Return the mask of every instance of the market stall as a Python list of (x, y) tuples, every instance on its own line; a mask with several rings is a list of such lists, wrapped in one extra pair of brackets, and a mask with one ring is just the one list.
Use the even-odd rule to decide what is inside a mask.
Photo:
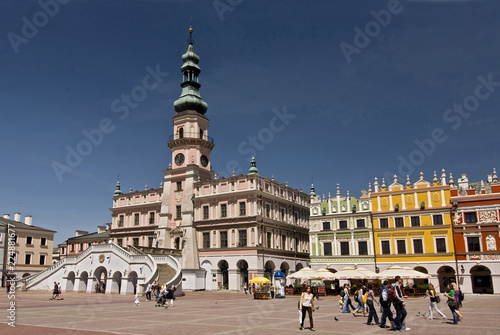
[(264, 277), (256, 277), (250, 280), (250, 284), (256, 284), (255, 289), (254, 295), (254, 299), (268, 299), (270, 294), (269, 289), (271, 282), (270, 280)]

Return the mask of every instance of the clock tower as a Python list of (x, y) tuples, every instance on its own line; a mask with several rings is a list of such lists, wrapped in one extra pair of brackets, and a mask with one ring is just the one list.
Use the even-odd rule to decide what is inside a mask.
[(201, 70), (198, 65), (199, 57), (194, 51), (192, 35), (193, 30), (190, 26), (189, 30), (188, 49), (182, 56), (183, 64), (181, 68), (183, 79), (181, 85), (182, 91), (180, 96), (174, 103), (175, 114), (173, 118), (173, 134), (169, 139), (168, 145), (171, 151), (171, 166), (164, 172), (164, 189), (162, 199), (159, 228), (159, 247), (182, 249), (182, 257), (181, 264), (183, 275), (183, 289), (204, 289), (204, 270), (200, 268), (196, 232), (193, 225), (194, 215), (194, 208), (193, 204), (194, 194), (193, 184), (200, 180), (212, 180), (214, 174), (211, 169), (210, 155), (214, 145), (213, 139), (208, 136), (208, 129), (209, 119), (205, 116), (208, 106), (202, 99), (199, 93), (200, 86), (198, 79)]

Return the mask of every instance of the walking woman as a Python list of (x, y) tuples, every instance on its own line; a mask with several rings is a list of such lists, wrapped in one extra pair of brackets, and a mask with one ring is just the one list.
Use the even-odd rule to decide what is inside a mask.
[(429, 284), (429, 288), (427, 292), (427, 294), (430, 298), (429, 314), (429, 318), (427, 319), (432, 320), (433, 318), (433, 310), (434, 310), (443, 318), (441, 319), (446, 319), (446, 317), (443, 312), (440, 311), (437, 306), (438, 300), (435, 289), (433, 285), (434, 284)]
[(314, 308), (313, 295), (311, 292), (311, 288), (309, 286), (306, 288), (306, 292), (303, 292), (301, 296), (299, 304), (299, 308), (302, 312), (302, 317), (300, 329), (301, 331), (304, 327), (304, 323), (306, 312), (309, 314), (310, 328), (311, 331), (315, 331), (313, 323), (313, 319), (312, 314), (314, 312)]
[(379, 323), (379, 319), (376, 311), (373, 304), (374, 300), (379, 306), (379, 302), (375, 300), (373, 289), (373, 283), (369, 283), (368, 286), (367, 298), (366, 300), (368, 308), (369, 313), (368, 316), (367, 325), (372, 325), (372, 317), (374, 320), (376, 325), (380, 324)]
[(449, 298), (447, 302), (453, 316), (453, 324), (458, 324), (458, 316), (456, 312), (457, 305), (455, 301), (455, 291), (453, 287), (454, 284), (456, 288), (456, 284), (452, 283), (447, 286), (449, 291), (443, 295)]

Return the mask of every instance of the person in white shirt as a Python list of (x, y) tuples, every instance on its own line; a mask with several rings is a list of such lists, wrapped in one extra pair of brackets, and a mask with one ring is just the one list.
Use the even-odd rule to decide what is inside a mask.
[(315, 331), (312, 314), (314, 312), (314, 308), (313, 295), (311, 292), (311, 288), (309, 286), (306, 288), (306, 292), (303, 292), (301, 296), (299, 304), (299, 308), (302, 312), (302, 319), (300, 329), (301, 330), (303, 329), (305, 316), (305, 315), (307, 311), (309, 315), (310, 329), (311, 331)]

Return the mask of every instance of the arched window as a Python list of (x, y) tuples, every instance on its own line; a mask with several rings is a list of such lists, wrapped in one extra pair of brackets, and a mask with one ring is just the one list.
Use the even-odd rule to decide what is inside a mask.
[(200, 129), (200, 139), (203, 139), (204, 131), (203, 129)]
[(183, 128), (179, 128), (179, 132), (178, 130), (179, 135), (179, 139), (182, 139), (184, 136), (184, 132)]

